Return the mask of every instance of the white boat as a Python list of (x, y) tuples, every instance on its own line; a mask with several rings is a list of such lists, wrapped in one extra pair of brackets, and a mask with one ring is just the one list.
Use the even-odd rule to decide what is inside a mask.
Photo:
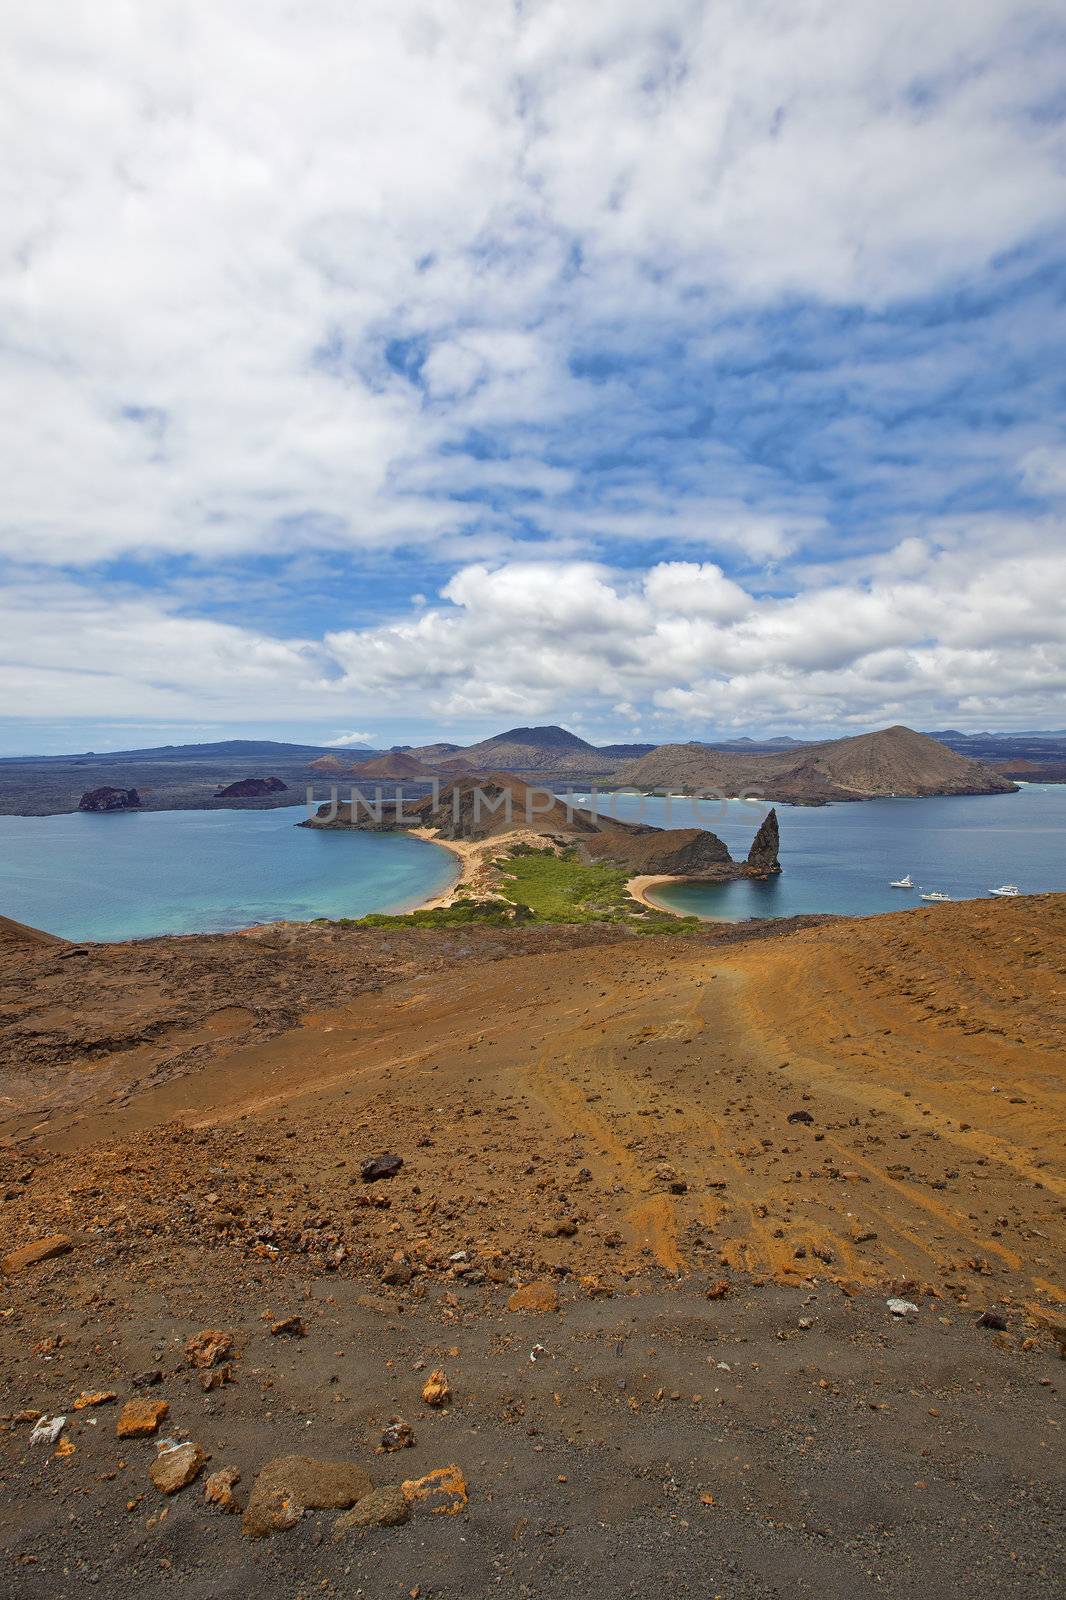
[(1011, 884), (1006, 884), (990, 891), (990, 895), (1002, 897), (1014, 897), (1018, 896), (1020, 892), (1018, 886)]
[(935, 890), (920, 894), (920, 898), (925, 901), (944, 902), (949, 901), (951, 897), (939, 891)]
[(902, 889), (912, 889), (914, 885), (911, 875), (909, 873), (899, 880), (893, 880), (890, 884), (891, 887)]

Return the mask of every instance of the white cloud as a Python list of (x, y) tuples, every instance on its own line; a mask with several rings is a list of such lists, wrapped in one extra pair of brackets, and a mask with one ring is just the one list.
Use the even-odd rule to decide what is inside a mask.
[[(476, 563), (455, 574), (436, 603), (420, 605), (385, 625), (327, 632), (322, 638), (274, 638), (254, 629), (187, 616), (180, 604), (121, 592), (106, 603), (88, 588), (45, 579), (12, 587), (0, 601), (0, 702), (29, 717), (146, 717), (222, 721), (371, 718), (376, 725), (413, 714), (442, 731), (456, 724), (490, 731), (497, 720), (553, 719), (606, 730), (638, 719), (645, 738), (780, 726), (813, 730), (904, 721), (918, 726), (1061, 725), (1066, 684), (1066, 646), (1059, 599), (1066, 590), (1066, 540), (1051, 538), (1049, 550), (1004, 526), (986, 526), (973, 536), (980, 555), (951, 527), (916, 552), (907, 536), (870, 579), (815, 576), (794, 596), (743, 588), (710, 563), (664, 562), (647, 569), (619, 570), (583, 561)], [(381, 740), (354, 730), (329, 741), (338, 747)]]
[[(152, 6), (105, 0), (89, 9), (65, 1), (11, 11), (0, 73), (0, 129), (10, 150), (0, 215), (0, 309), (7, 329), (0, 399), (4, 499), (0, 551), (73, 564), (132, 554), (256, 552), (278, 546), (454, 545), (483, 513), (451, 498), (454, 444), (479, 426), (531, 430), (500, 539), (521, 536), (523, 512), (540, 507), (553, 531), (589, 548), (601, 536), (666, 536), (779, 560), (811, 531), (811, 520), (717, 498), (711, 470), (661, 507), (649, 479), (603, 514), (550, 516), (571, 475), (536, 459), (537, 428), (595, 417), (604, 391), (570, 376), (567, 359), (580, 332), (613, 322), (678, 322), (699, 296), (722, 310), (790, 295), (877, 305), (950, 282), (1035, 237), (1061, 214), (1065, 191), (1058, 124), (1037, 112), (1056, 90), (1061, 62), (1040, 30), (1052, 7), (1019, 8), (1010, 0), (899, 0), (889, 8), (800, 0), (637, 3), (492, 7), (458, 0), (342, 5), (335, 0)], [(388, 338), (416, 341), (425, 394), (383, 360)], [(502, 482), (499, 461), (464, 459), (467, 490)]]

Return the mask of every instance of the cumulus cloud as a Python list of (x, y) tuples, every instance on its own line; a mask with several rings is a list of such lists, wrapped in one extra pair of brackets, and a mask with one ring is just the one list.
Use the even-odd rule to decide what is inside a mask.
[[(282, 639), (249, 628), (186, 615), (178, 602), (127, 593), (105, 605), (85, 586), (44, 578), (10, 588), (0, 604), (0, 632), (9, 645), (0, 666), (0, 700), (28, 716), (206, 718), (216, 722), (254, 717), (322, 722), (348, 711), (378, 723), (415, 714), (427, 727), (491, 730), (498, 720), (560, 719), (605, 730), (636, 723), (647, 738), (702, 736), (732, 729), (825, 729), (890, 723), (1025, 726), (1061, 720), (1066, 664), (1059, 598), (1066, 587), (1066, 540), (1051, 554), (986, 532), (982, 560), (976, 567), (966, 544), (931, 547), (919, 573), (903, 558), (869, 580), (817, 581), (793, 596), (742, 588), (712, 564), (667, 561), (646, 569), (614, 569), (588, 562), (473, 564), (452, 576), (438, 599), (382, 624)], [(325, 741), (339, 748), (381, 741), (369, 732), (348, 730)]]
[[(0, 547), (11, 573), (1, 683), (17, 715), (321, 716), (340, 726), (419, 695), (433, 716), (563, 715), (738, 725), (750, 718), (1037, 720), (1061, 686), (1060, 642), (1047, 622), (1062, 527), (1047, 516), (1063, 490), (1063, 447), (1050, 433), (1047, 275), (1066, 192), (1059, 94), (1064, 46), (1050, 3), (900, 0), (889, 8), (794, 0), (477, 6), (466, 0), (307, 1), (61, 4), (13, 11), (0, 70), (0, 130), (21, 159), (7, 164), (0, 218), (0, 449), (4, 486)], [(375, 623), (363, 580), (319, 588), (307, 610), (262, 598), (257, 562), (337, 560), (395, 565)], [(981, 519), (1007, 521), (1022, 505), (1031, 521), (997, 549)]]
[[(1063, 208), (1060, 124), (1040, 112), (1059, 82), (1047, 8), (905, 0), (888, 9), (777, 0), (766, 6), (620, 0), (576, 14), (561, 0), (510, 9), (443, 0), (403, 7), (367, 0), (357, 14), (331, 0), (147, 7), (107, 0), (95, 7), (22, 8), (9, 19), (1, 114), (8, 148), (20, 148), (0, 211), (0, 300), (7, 330), (1, 445), (6, 475), (0, 550), (78, 564), (131, 552), (216, 554), (275, 546), (425, 544), (482, 532), (484, 506), (468, 497), (499, 483), (498, 453), (465, 455), (459, 499), (454, 452), (479, 427), (520, 433), (502, 525), (513, 536), (534, 513), (580, 537), (654, 535), (656, 473), (648, 471), (597, 521), (577, 504), (553, 522), (551, 502), (569, 482), (538, 456), (529, 430), (592, 426), (606, 394), (600, 377), (573, 372), (574, 346), (612, 322), (706, 338), (716, 312), (797, 295), (873, 306), (949, 283), (1046, 230)], [(706, 482), (671, 486), (668, 536), (734, 543), (760, 560), (781, 555), (797, 541), (779, 512), (740, 498), (727, 515)]]

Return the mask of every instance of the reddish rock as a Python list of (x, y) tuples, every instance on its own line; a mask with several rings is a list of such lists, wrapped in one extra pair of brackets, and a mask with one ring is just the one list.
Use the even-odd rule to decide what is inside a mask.
[(7, 1276), (14, 1276), (32, 1265), (58, 1257), (68, 1252), (73, 1248), (71, 1240), (64, 1235), (59, 1234), (45, 1237), (10, 1252), (4, 1256), (0, 1265)]
[(400, 1525), (409, 1521), (411, 1513), (411, 1505), (400, 1486), (392, 1485), (373, 1490), (358, 1501), (354, 1507), (339, 1518), (333, 1528), (333, 1537), (342, 1537), (351, 1530), (378, 1526), (383, 1527)]
[(227, 1512), (234, 1513), (239, 1509), (233, 1491), (235, 1486), (240, 1480), (240, 1471), (235, 1465), (218, 1469), (207, 1477), (204, 1486), (204, 1498), (207, 1503), (216, 1505)]
[(422, 1399), (424, 1403), (432, 1407), (441, 1407), (451, 1399), (451, 1391), (445, 1371), (441, 1369), (436, 1369), (429, 1375), (422, 1389)]
[(148, 1437), (156, 1433), (161, 1423), (168, 1416), (170, 1408), (166, 1400), (132, 1399), (124, 1405), (119, 1415), (116, 1426), (116, 1433), (119, 1438), (133, 1438)]
[(558, 1311), (560, 1303), (558, 1293), (554, 1285), (547, 1281), (535, 1281), (520, 1287), (508, 1299), (508, 1309), (515, 1312), (549, 1313)]
[(210, 1368), (226, 1358), (232, 1350), (234, 1342), (232, 1332), (216, 1329), (204, 1329), (190, 1337), (186, 1343), (185, 1350), (186, 1358), (190, 1365), (199, 1368)]
[(319, 1460), (301, 1456), (275, 1458), (265, 1465), (255, 1480), (241, 1529), (248, 1537), (261, 1537), (293, 1527), (306, 1509), (348, 1508), (355, 1504), (373, 1489), (372, 1480), (364, 1468), (352, 1462)]
[(160, 1492), (170, 1495), (185, 1487), (197, 1477), (206, 1461), (206, 1454), (192, 1441), (179, 1444), (169, 1443), (162, 1446), (149, 1471), (153, 1483)]
[(404, 1496), (413, 1508), (422, 1504), (434, 1515), (456, 1515), (465, 1508), (468, 1502), (468, 1491), (465, 1478), (459, 1466), (453, 1464), (434, 1470), (415, 1480), (405, 1480), (401, 1486)]

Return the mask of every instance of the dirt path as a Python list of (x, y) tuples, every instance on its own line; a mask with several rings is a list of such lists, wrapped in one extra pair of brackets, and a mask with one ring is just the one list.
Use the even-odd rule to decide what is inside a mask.
[[(528, 955), (421, 975), (305, 1017), (299, 1026), (266, 1041), (235, 1047), (194, 1078), (166, 1081), (120, 1104), (51, 1121), (46, 1145), (88, 1163), (101, 1144), (139, 1151), (163, 1125), (297, 1140), (305, 1177), (330, 1215), (346, 1209), (351, 1159), (337, 1160), (336, 1142), (400, 1149), (441, 1205), (457, 1209), (473, 1231), (455, 1233), (553, 1267), (568, 1259), (588, 1272), (733, 1268), (798, 1282), (812, 1271), (853, 1286), (904, 1282), (982, 1301), (1005, 1294), (1036, 1308), (1066, 1299), (1063, 1253), (1061, 1131), (1066, 1119), (1061, 983), (1047, 959), (1012, 1012), (1016, 1037), (1003, 1036), (999, 996), (1034, 958), (1031, 926), (1009, 944), (1010, 908), (998, 908), (986, 955), (979, 924), (972, 927), (965, 972), (950, 990), (936, 964), (963, 959), (941, 913), (911, 913), (715, 952), (680, 941), (646, 941)], [(404, 1238), (418, 1232), (420, 1212), (394, 1208), (387, 1225)], [(490, 1219), (471, 1193), (489, 1175), (495, 1196)], [(369, 1221), (358, 1229), (363, 1243), (384, 1249), (385, 1231)], [(915, 942), (914, 916), (932, 916), (932, 933)], [(157, 1159), (160, 1188), (179, 1176)], [(551, 1227), (573, 1222), (576, 1232), (548, 1238)]]

